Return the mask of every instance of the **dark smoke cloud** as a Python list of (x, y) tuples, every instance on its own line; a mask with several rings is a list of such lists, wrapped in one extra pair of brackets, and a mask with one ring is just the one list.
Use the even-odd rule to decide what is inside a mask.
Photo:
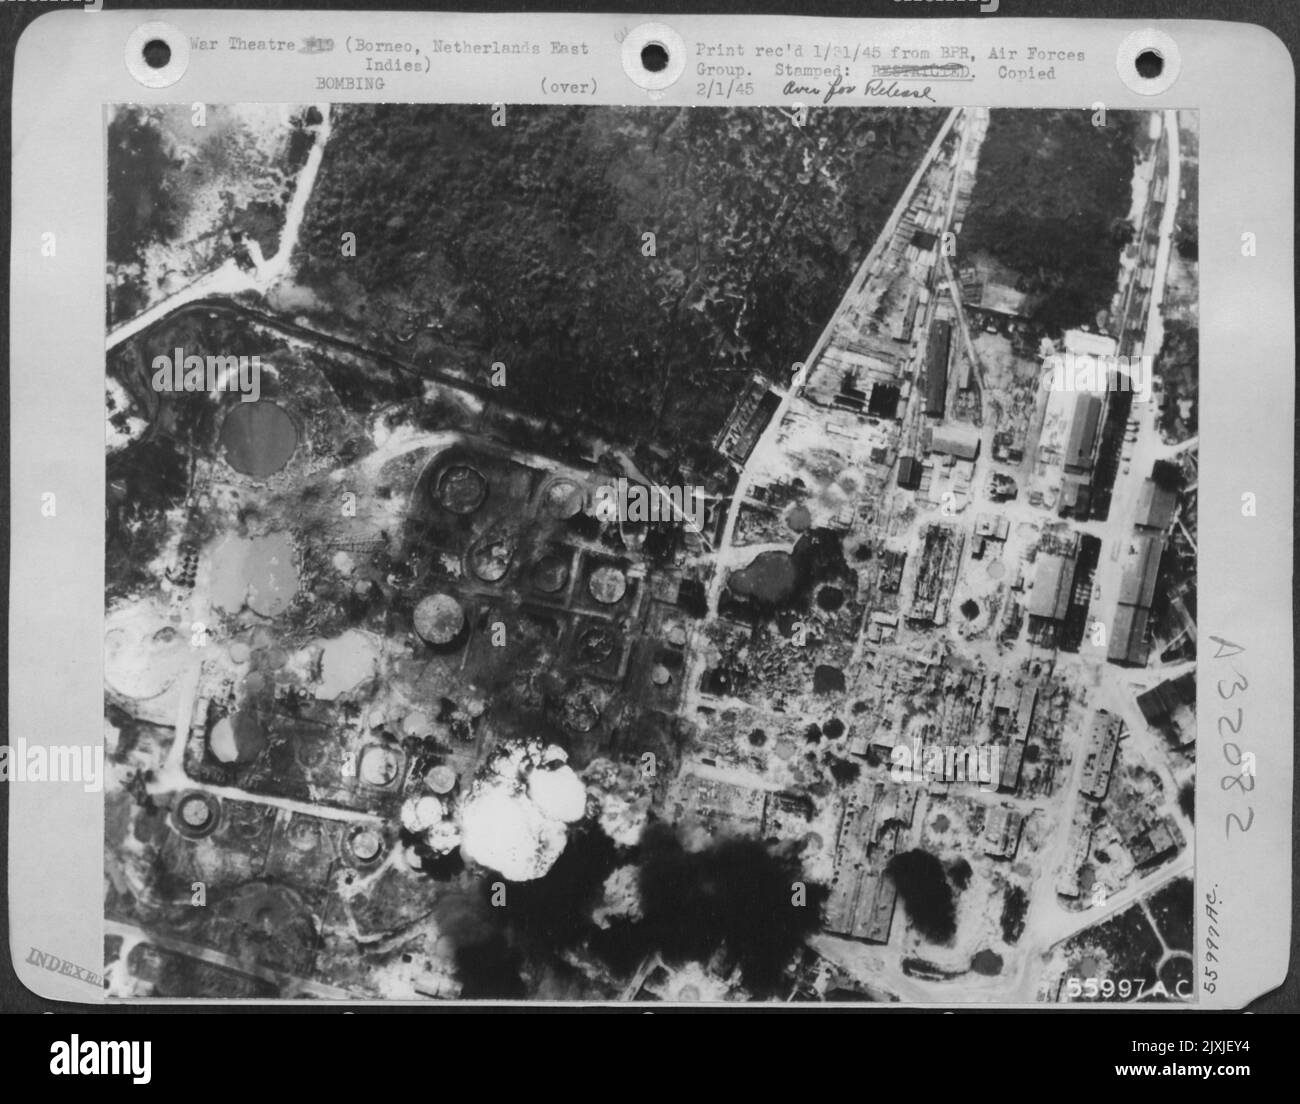
[(919, 933), (932, 942), (946, 943), (954, 936), (956, 924), (953, 893), (940, 860), (930, 853), (920, 850), (913, 850), (893, 855), (886, 868), (887, 873), (893, 880), (911, 921)]
[(440, 898), (433, 912), (439, 931), (451, 941), (455, 949), (455, 962), (464, 999), (521, 999), (527, 995), (520, 974), (520, 962), (517, 953), (511, 948), (499, 909), (493, 909), (488, 900), (489, 884), (484, 882), (479, 888), (482, 892), (450, 893)]
[(557, 999), (561, 991), (568, 996), (577, 982), (559, 958), (560, 952), (583, 942), (596, 929), (591, 913), (601, 897), (604, 880), (618, 863), (615, 844), (593, 827), (574, 830), (562, 854), (545, 877), (527, 882), (505, 882), (505, 907), (493, 907), (492, 899), (497, 876), (484, 877), (472, 891), (450, 894), (440, 899), (434, 915), (441, 933), (453, 942), (458, 973), (466, 999), (515, 999), (527, 996), (524, 976), (538, 979), (540, 999)]
[(643, 919), (635, 928), (646, 948), (658, 950), (667, 961), (706, 960), (725, 946), (727, 961), (740, 967), (745, 986), (759, 996), (770, 995), (780, 987), (783, 971), (808, 934), (819, 928), (820, 908), (826, 892), (820, 887), (808, 885), (806, 904), (794, 905), (792, 883), (803, 880), (795, 856), (773, 851), (758, 841), (726, 838), (699, 852), (686, 852), (673, 829), (660, 824), (648, 827), (641, 844), (640, 879)]
[[(615, 978), (626, 979), (649, 954), (658, 953), (668, 962), (707, 961), (723, 949), (725, 968), (739, 967), (744, 985), (759, 998), (781, 991), (784, 970), (809, 934), (818, 929), (825, 889), (808, 884), (805, 905), (793, 904), (793, 883), (803, 880), (796, 856), (753, 840), (725, 839), (697, 852), (686, 851), (672, 827), (652, 823), (633, 852), (620, 851), (604, 834), (591, 828), (575, 832), (556, 864), (543, 878), (525, 883), (506, 883), (506, 908), (490, 905), (492, 878), (480, 882), (477, 893), (455, 894), (441, 900), (435, 914), (440, 930), (453, 941), (465, 998), (514, 998), (524, 995), (526, 976), (540, 986), (537, 996), (571, 993), (580, 982), (561, 961), (561, 952), (584, 945), (606, 964)], [(606, 878), (616, 867), (630, 861), (638, 866), (642, 913), (640, 921), (615, 920), (608, 929), (598, 928), (591, 917)]]

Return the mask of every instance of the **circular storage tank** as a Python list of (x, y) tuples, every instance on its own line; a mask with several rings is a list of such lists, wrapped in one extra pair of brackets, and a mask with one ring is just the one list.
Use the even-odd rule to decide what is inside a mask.
[(450, 794), (457, 784), (457, 777), (455, 771), (449, 767), (441, 765), (432, 768), (425, 774), (425, 781), (431, 791), (436, 794), (443, 795)]
[(627, 590), (627, 578), (621, 570), (611, 565), (603, 565), (592, 572), (588, 584), (589, 592), (594, 599), (602, 604), (611, 605), (621, 601)]
[(438, 503), (449, 512), (460, 515), (473, 514), (483, 503), (488, 493), (488, 481), (477, 469), (465, 464), (455, 464), (443, 471), (437, 481), (435, 496)]
[(228, 462), (237, 472), (257, 478), (265, 478), (279, 472), (287, 465), (298, 443), (298, 430), (290, 416), (275, 403), (267, 401), (248, 403), (240, 401), (232, 407), (222, 423), (220, 438)]
[(421, 600), (414, 613), (414, 622), (417, 633), (427, 642), (441, 646), (451, 643), (464, 628), (465, 616), (463, 608), (455, 598), (445, 594), (432, 594)]

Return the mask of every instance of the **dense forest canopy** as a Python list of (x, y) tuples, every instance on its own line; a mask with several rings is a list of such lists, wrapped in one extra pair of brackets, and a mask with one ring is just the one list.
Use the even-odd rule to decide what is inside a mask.
[(141, 108), (124, 108), (110, 120), (107, 130), (107, 254), (110, 264), (125, 264), (138, 260), (142, 247), (153, 240), (168, 240), (178, 233), (184, 210), (184, 199), (168, 181), (167, 174), (174, 164), (167, 150), (165, 137)]
[[(751, 370), (786, 380), (792, 363), (807, 355), (941, 121), (938, 110), (842, 109), (814, 111), (803, 128), (776, 109), (508, 107), (505, 126), (494, 126), (487, 106), (355, 105), (340, 109), (301, 237), (299, 274), (331, 310), (378, 331), (437, 333), (436, 342), (401, 346), (434, 367), (485, 379), (492, 361), (505, 362), (511, 398), (544, 412), (597, 422), (622, 439), (678, 446), (708, 442)], [(342, 257), (341, 234), (356, 234), (356, 257)]]
[(963, 225), (959, 251), (964, 258), (984, 252), (1021, 275), (1021, 289), (1038, 297), (1033, 320), (1051, 332), (1096, 322), (1097, 313), (1108, 308), (1116, 288), (1120, 252), (1134, 232), (1128, 222), (1136, 141), (1146, 117), (1139, 113), (1106, 111), (1104, 125), (1094, 125), (1095, 112), (1079, 110), (997, 109), (990, 112), (990, 125), (982, 147), (970, 210)]

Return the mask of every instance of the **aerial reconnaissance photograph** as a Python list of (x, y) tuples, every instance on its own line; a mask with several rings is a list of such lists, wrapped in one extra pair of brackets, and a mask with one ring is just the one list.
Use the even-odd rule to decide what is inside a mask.
[(1196, 113), (957, 108), (732, 108), (203, 103), (107, 109), (105, 981), (112, 998), (983, 1003), (1192, 1001), (1198, 414)]

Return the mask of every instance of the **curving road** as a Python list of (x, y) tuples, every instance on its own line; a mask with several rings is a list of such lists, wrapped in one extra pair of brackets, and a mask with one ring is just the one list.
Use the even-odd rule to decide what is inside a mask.
[(122, 343), (154, 326), (188, 305), (217, 296), (229, 296), (247, 292), (265, 294), (287, 274), (296, 248), (307, 204), (313, 191), (331, 129), (330, 104), (315, 104), (323, 120), (315, 126), (315, 141), (297, 180), (281, 234), (279, 251), (269, 260), (263, 260), (256, 242), (250, 243), (250, 254), (255, 261), (254, 272), (245, 271), (231, 258), (217, 269), (200, 277), (185, 288), (165, 298), (136, 317), (110, 331), (106, 338), (106, 351), (111, 351)]

